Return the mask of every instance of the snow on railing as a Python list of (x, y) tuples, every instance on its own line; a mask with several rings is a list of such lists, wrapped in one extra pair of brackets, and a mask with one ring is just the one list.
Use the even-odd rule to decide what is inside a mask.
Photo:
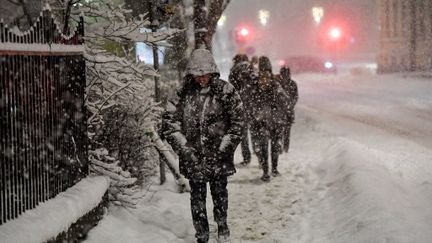
[(87, 214), (99, 204), (101, 203), (103, 196), (109, 187), (110, 181), (109, 177), (99, 176), (89, 176), (64, 192), (61, 193), (54, 198), (25, 213), (17, 219), (0, 226), (0, 242), (18, 242), (22, 243), (41, 242), (46, 242), (54, 238), (61, 233), (65, 231), (82, 216)]
[(73, 45), (51, 44), (52, 45), (44, 44), (30, 44), (10, 43), (0, 43), (0, 53), (10, 53), (23, 52), (31, 54), (32, 53), (49, 53), (53, 55), (57, 53), (61, 54), (65, 53), (72, 54), (78, 54), (82, 55), (85, 49), (83, 45)]
[(46, 6), (38, 18), (30, 29), (26, 31), (22, 31), (15, 27), (10, 27), (1, 20), (0, 23), (0, 52), (20, 52), (24, 50), (34, 52), (78, 52), (84, 52), (83, 46), (79, 48), (71, 46), (82, 46), (84, 41), (83, 34), (84, 36), (84, 21), (81, 15), (77, 28), (69, 34), (60, 32), (59, 25), (54, 18), (48, 6)]

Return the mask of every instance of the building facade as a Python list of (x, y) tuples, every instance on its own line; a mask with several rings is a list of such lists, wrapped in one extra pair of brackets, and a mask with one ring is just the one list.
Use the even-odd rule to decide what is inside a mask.
[(380, 31), (380, 48), (378, 58), (378, 72), (417, 71), (432, 70), (432, 0), (379, 0)]

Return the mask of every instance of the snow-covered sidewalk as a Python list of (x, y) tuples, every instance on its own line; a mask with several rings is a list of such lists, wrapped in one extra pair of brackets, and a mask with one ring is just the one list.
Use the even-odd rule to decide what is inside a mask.
[[(299, 222), (302, 214), (305, 195), (305, 189), (308, 185), (309, 175), (305, 175), (305, 167), (314, 157), (319, 157), (319, 153), (309, 154), (304, 151), (313, 150), (314, 144), (307, 145), (309, 138), (296, 130), (303, 128), (299, 125), (294, 132), (292, 151), (289, 155), (282, 155), (280, 165), (281, 177), (273, 178), (270, 183), (263, 183), (260, 179), (262, 173), (255, 156), (249, 166), (237, 168), (237, 173), (229, 179), (228, 189), (229, 193), (229, 209), (228, 220), (234, 242), (286, 242), (287, 239), (298, 238)], [(156, 177), (137, 209), (126, 209), (119, 207), (111, 207), (105, 217), (96, 228), (91, 231), (86, 242), (103, 242), (107, 243), (122, 242), (139, 243), (144, 242), (148, 243), (195, 242), (194, 231), (191, 219), (189, 193), (178, 194), (172, 177), (168, 174), (168, 181), (165, 185), (159, 186)], [(209, 216), (211, 236), (211, 242), (215, 242), (217, 226), (213, 220), (211, 199), (210, 192), (208, 192), (207, 209)], [(239, 148), (236, 154), (236, 161), (241, 161), (241, 154)]]
[[(255, 157), (249, 167), (239, 168), (237, 173), (229, 179), (229, 221), (233, 242), (342, 242), (362, 243), (367, 242), (429, 242), (432, 237), (432, 232), (428, 228), (432, 223), (432, 166), (432, 150), (426, 146), (432, 143), (431, 137), (421, 136), (432, 131), (432, 125), (424, 123), (429, 117), (432, 104), (430, 97), (432, 82), (414, 77), (390, 76), (306, 76), (299, 77), (300, 101), (297, 111), (297, 119), (292, 131), (292, 142), (289, 154), (282, 155), (280, 165), (281, 177), (273, 178), (270, 183), (262, 183), (259, 179), (261, 173)], [(104, 219), (89, 235), (87, 242), (194, 242), (194, 232), (190, 216), (189, 195), (177, 193), (173, 181), (163, 186), (153, 184), (138, 209), (129, 211), (112, 206)], [(213, 241), (215, 237), (216, 226), (212, 219), (212, 204), (208, 194), (208, 209)], [(240, 151), (236, 152), (236, 161), (241, 161)]]
[[(237, 168), (237, 173), (229, 179), (228, 189), (229, 193), (229, 210), (228, 219), (234, 242), (285, 242), (289, 239), (299, 238), (299, 225), (304, 209), (305, 188), (310, 184), (309, 180), (315, 180), (305, 174), (305, 166), (309, 160), (313, 160), (314, 155), (304, 153), (305, 149), (312, 150), (314, 149), (303, 142), (297, 141), (293, 143), (292, 154), (282, 156), (280, 165), (281, 177), (273, 178), (270, 183), (263, 183), (260, 179), (262, 172), (255, 157), (248, 167)], [(101, 223), (90, 232), (87, 242), (118, 242), (122, 241), (133, 242), (161, 242), (194, 242), (194, 231), (191, 219), (188, 194), (178, 194), (172, 181), (162, 186), (157, 185), (157, 181), (150, 187), (148, 193), (137, 209), (131, 210), (115, 207), (111, 207), (107, 215)], [(215, 242), (217, 226), (213, 220), (211, 197), (209, 192), (207, 210), (209, 215), (211, 238)], [(240, 150), (236, 152), (237, 161), (241, 160)], [(301, 139), (298, 135), (295, 139)]]

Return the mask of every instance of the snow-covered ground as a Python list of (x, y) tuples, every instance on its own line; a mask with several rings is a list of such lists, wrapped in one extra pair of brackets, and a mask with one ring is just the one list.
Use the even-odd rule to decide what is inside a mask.
[[(250, 167), (238, 168), (238, 173), (229, 179), (229, 221), (233, 242), (342, 242), (393, 242), (430, 242), (432, 219), (432, 74), (411, 74), (375, 75), (359, 72), (357, 74), (325, 75), (309, 74), (294, 77), (299, 85), (300, 98), (296, 113), (297, 119), (292, 131), (292, 143), (289, 154), (281, 156), (280, 168), (283, 177), (273, 178), (270, 183), (262, 183), (259, 179), (261, 173), (255, 157)], [(194, 232), (190, 216), (189, 195), (176, 193), (176, 188), (172, 181), (162, 186), (153, 184), (137, 209), (133, 210), (111, 207), (103, 220), (90, 232), (87, 242), (194, 242)], [(208, 199), (208, 210), (213, 241), (215, 237), (216, 226), (211, 215), (212, 204)], [(241, 154), (237, 151), (236, 160), (241, 162)]]

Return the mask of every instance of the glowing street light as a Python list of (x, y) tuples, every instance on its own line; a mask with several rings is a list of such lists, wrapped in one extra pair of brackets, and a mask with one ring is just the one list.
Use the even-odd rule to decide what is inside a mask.
[(259, 17), (260, 22), (263, 26), (267, 25), (268, 21), (270, 17), (270, 12), (266, 10), (259, 10), (258, 15), (258, 19)]
[(219, 19), (217, 23), (218, 27), (221, 27), (225, 24), (226, 20), (226, 15), (222, 15)]
[(324, 9), (321, 7), (313, 7), (312, 10), (312, 15), (316, 24), (318, 25), (320, 24), (322, 19), (324, 16)]

